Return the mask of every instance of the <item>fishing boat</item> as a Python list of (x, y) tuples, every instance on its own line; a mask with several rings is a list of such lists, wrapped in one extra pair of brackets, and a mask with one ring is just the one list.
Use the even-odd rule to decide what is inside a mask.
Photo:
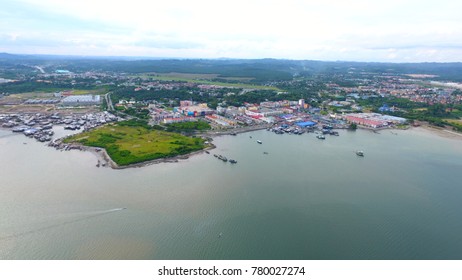
[(236, 160), (232, 159), (230, 159), (229, 162), (233, 164), (236, 164), (238, 162)]
[(356, 155), (362, 157), (364, 156), (364, 152), (362, 151), (356, 151)]

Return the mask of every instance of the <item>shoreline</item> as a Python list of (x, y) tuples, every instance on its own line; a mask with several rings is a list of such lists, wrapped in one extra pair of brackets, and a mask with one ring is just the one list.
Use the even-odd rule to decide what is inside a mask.
[(216, 136), (230, 135), (233, 133), (239, 134), (254, 131), (266, 129), (272, 126), (271, 124), (262, 124), (264, 125), (259, 125), (246, 127), (232, 128), (234, 129), (224, 130), (210, 131), (202, 133), (196, 135), (202, 137), (207, 138), (212, 138)]
[[(196, 134), (196, 136), (204, 138), (209, 142), (209, 146), (201, 150), (195, 151), (190, 153), (169, 158), (161, 158), (138, 163), (120, 166), (112, 160), (104, 148), (95, 147), (73, 144), (79, 147), (78, 149), (85, 152), (89, 152), (93, 154), (97, 160), (97, 167), (109, 167), (118, 170), (130, 168), (138, 168), (161, 163), (176, 163), (182, 160), (186, 160), (193, 156), (204, 153), (207, 151), (215, 149), (217, 147), (212, 143), (214, 137), (220, 136), (231, 135), (232, 133), (239, 134), (266, 129), (272, 125), (270, 124), (247, 127), (243, 127), (226, 130), (209, 131)], [(449, 139), (462, 140), (462, 133), (451, 131), (446, 128), (437, 127), (427, 124), (423, 124), (417, 127), (413, 127), (411, 126), (404, 130), (419, 130), (419, 129), (435, 135)], [(376, 132), (376, 130), (368, 128), (358, 127), (360, 129)], [(401, 130), (398, 128), (379, 129), (378, 131), (397, 129)], [(2, 130), (11, 132), (11, 130), (1, 127), (0, 128)]]
[[(104, 148), (81, 146), (83, 151), (89, 151), (93, 153), (98, 160), (105, 161), (107, 162), (107, 166), (117, 170), (131, 168), (138, 168), (161, 163), (176, 163), (180, 160), (184, 160), (196, 155), (201, 154), (207, 151), (215, 149), (216, 147), (212, 142), (214, 137), (229, 135), (232, 133), (240, 134), (248, 132), (262, 130), (272, 126), (268, 124), (263, 125), (238, 128), (228, 130), (216, 131), (211, 131), (195, 135), (206, 139), (210, 142), (210, 146), (204, 149), (183, 155), (179, 155), (171, 158), (163, 158), (122, 166), (117, 165), (109, 156)], [(425, 124), (418, 127), (411, 127), (404, 129), (404, 130), (421, 129), (426, 131), (429, 133), (445, 138), (462, 140), (462, 133), (453, 132), (446, 129)], [(361, 126), (359, 129), (375, 132), (376, 134), (376, 129), (362, 128)], [(403, 130), (399, 128), (386, 128), (378, 130), (378, 131), (398, 129), (399, 130)], [(96, 149), (100, 149), (99, 153)]]
[(451, 139), (462, 140), (462, 133), (454, 131), (449, 130), (445, 128), (434, 126), (427, 124), (423, 124), (417, 127), (411, 127), (411, 129), (421, 129), (431, 133), (435, 135), (449, 139)]
[(81, 151), (88, 152), (92, 153), (96, 158), (98, 160), (98, 164), (102, 163), (102, 164), (106, 163), (106, 166), (100, 166), (103, 168), (108, 167), (118, 170), (130, 168), (138, 168), (150, 165), (158, 164), (163, 163), (176, 163), (180, 160), (184, 160), (188, 159), (192, 156), (200, 154), (217, 147), (210, 142), (210, 146), (204, 149), (196, 151), (186, 154), (168, 158), (162, 158), (121, 166), (114, 162), (108, 154), (106, 149), (98, 147), (94, 147), (79, 145)]
[(233, 133), (239, 134), (254, 131), (266, 129), (272, 125), (267, 124), (263, 125), (237, 128), (226, 130), (202, 133), (196, 134), (196, 136), (204, 138), (209, 142), (209, 146), (201, 150), (195, 151), (190, 153), (169, 158), (163, 158), (151, 160), (143, 162), (120, 166), (111, 159), (107, 152), (104, 148), (84, 146), (85, 145), (78, 145), (81, 147), (80, 151), (88, 151), (95, 155), (99, 163), (100, 162), (106, 162), (108, 166), (101, 166), (104, 167), (108, 167), (119, 170), (121, 169), (145, 167), (145, 166), (163, 163), (176, 163), (180, 160), (184, 160), (188, 159), (192, 156), (204, 153), (207, 151), (215, 149), (216, 147), (212, 142), (214, 137), (226, 135)]

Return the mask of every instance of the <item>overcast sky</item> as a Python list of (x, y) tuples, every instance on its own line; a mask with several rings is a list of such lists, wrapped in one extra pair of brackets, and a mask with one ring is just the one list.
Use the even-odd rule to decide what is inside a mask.
[(134, 0), (0, 0), (0, 52), (35, 54), (68, 54), (72, 55), (137, 56), (191, 58), (273, 58), (394, 62), (419, 62), (432, 61), (443, 62), (462, 61), (462, 0), (429, 1), (425, 0), (299, 0), (235, 0), (231, 1), (209, 0), (170, 0), (156, 1)]

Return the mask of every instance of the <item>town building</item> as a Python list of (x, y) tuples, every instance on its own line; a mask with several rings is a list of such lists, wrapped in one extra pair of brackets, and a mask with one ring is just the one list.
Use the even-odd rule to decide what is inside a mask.
[(404, 118), (397, 117), (375, 113), (356, 113), (354, 114), (347, 114), (342, 117), (350, 123), (353, 123), (367, 127), (376, 128), (381, 128), (389, 126), (395, 124), (402, 124), (408, 121)]
[(214, 109), (209, 108), (206, 103), (198, 104), (199, 105), (194, 105), (188, 101), (180, 101), (180, 105), (189, 105), (187, 106), (174, 107), (174, 112), (178, 112), (186, 116), (190, 116), (195, 117), (210, 115), (215, 113)]

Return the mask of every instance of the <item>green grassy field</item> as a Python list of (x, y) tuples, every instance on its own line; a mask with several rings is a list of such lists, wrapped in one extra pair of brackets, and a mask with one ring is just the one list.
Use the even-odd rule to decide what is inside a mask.
[(76, 142), (89, 146), (105, 148), (107, 152), (113, 161), (122, 166), (162, 158), (172, 157), (185, 154), (205, 148), (204, 139), (187, 137), (180, 134), (151, 129), (144, 126), (128, 126), (123, 123), (111, 124), (97, 128), (91, 131), (78, 134), (64, 140), (68, 143)]
[[(224, 82), (212, 81), (210, 80), (219, 76), (216, 74), (195, 74), (173, 73), (161, 73), (157, 74), (151, 75), (144, 74), (140, 75), (136, 75), (135, 77), (146, 78), (152, 78), (153, 80), (166, 81), (178, 81), (195, 83), (202, 84), (222, 86), (229, 87), (233, 87), (247, 89), (275, 90), (280, 91), (280, 89), (276, 87), (265, 86), (261, 85), (255, 85), (251, 84), (230, 82), (231, 83)], [(243, 77), (220, 77), (221, 79), (230, 80), (234, 80), (249, 81), (253, 78)]]
[(104, 94), (108, 92), (108, 90), (104, 88), (99, 88), (101, 89), (91, 90), (71, 90), (72, 94), (75, 95), (90, 95), (88, 94), (99, 95)]
[(460, 119), (443, 119), (446, 121), (450, 123), (456, 124), (458, 125), (462, 125), (462, 120)]

